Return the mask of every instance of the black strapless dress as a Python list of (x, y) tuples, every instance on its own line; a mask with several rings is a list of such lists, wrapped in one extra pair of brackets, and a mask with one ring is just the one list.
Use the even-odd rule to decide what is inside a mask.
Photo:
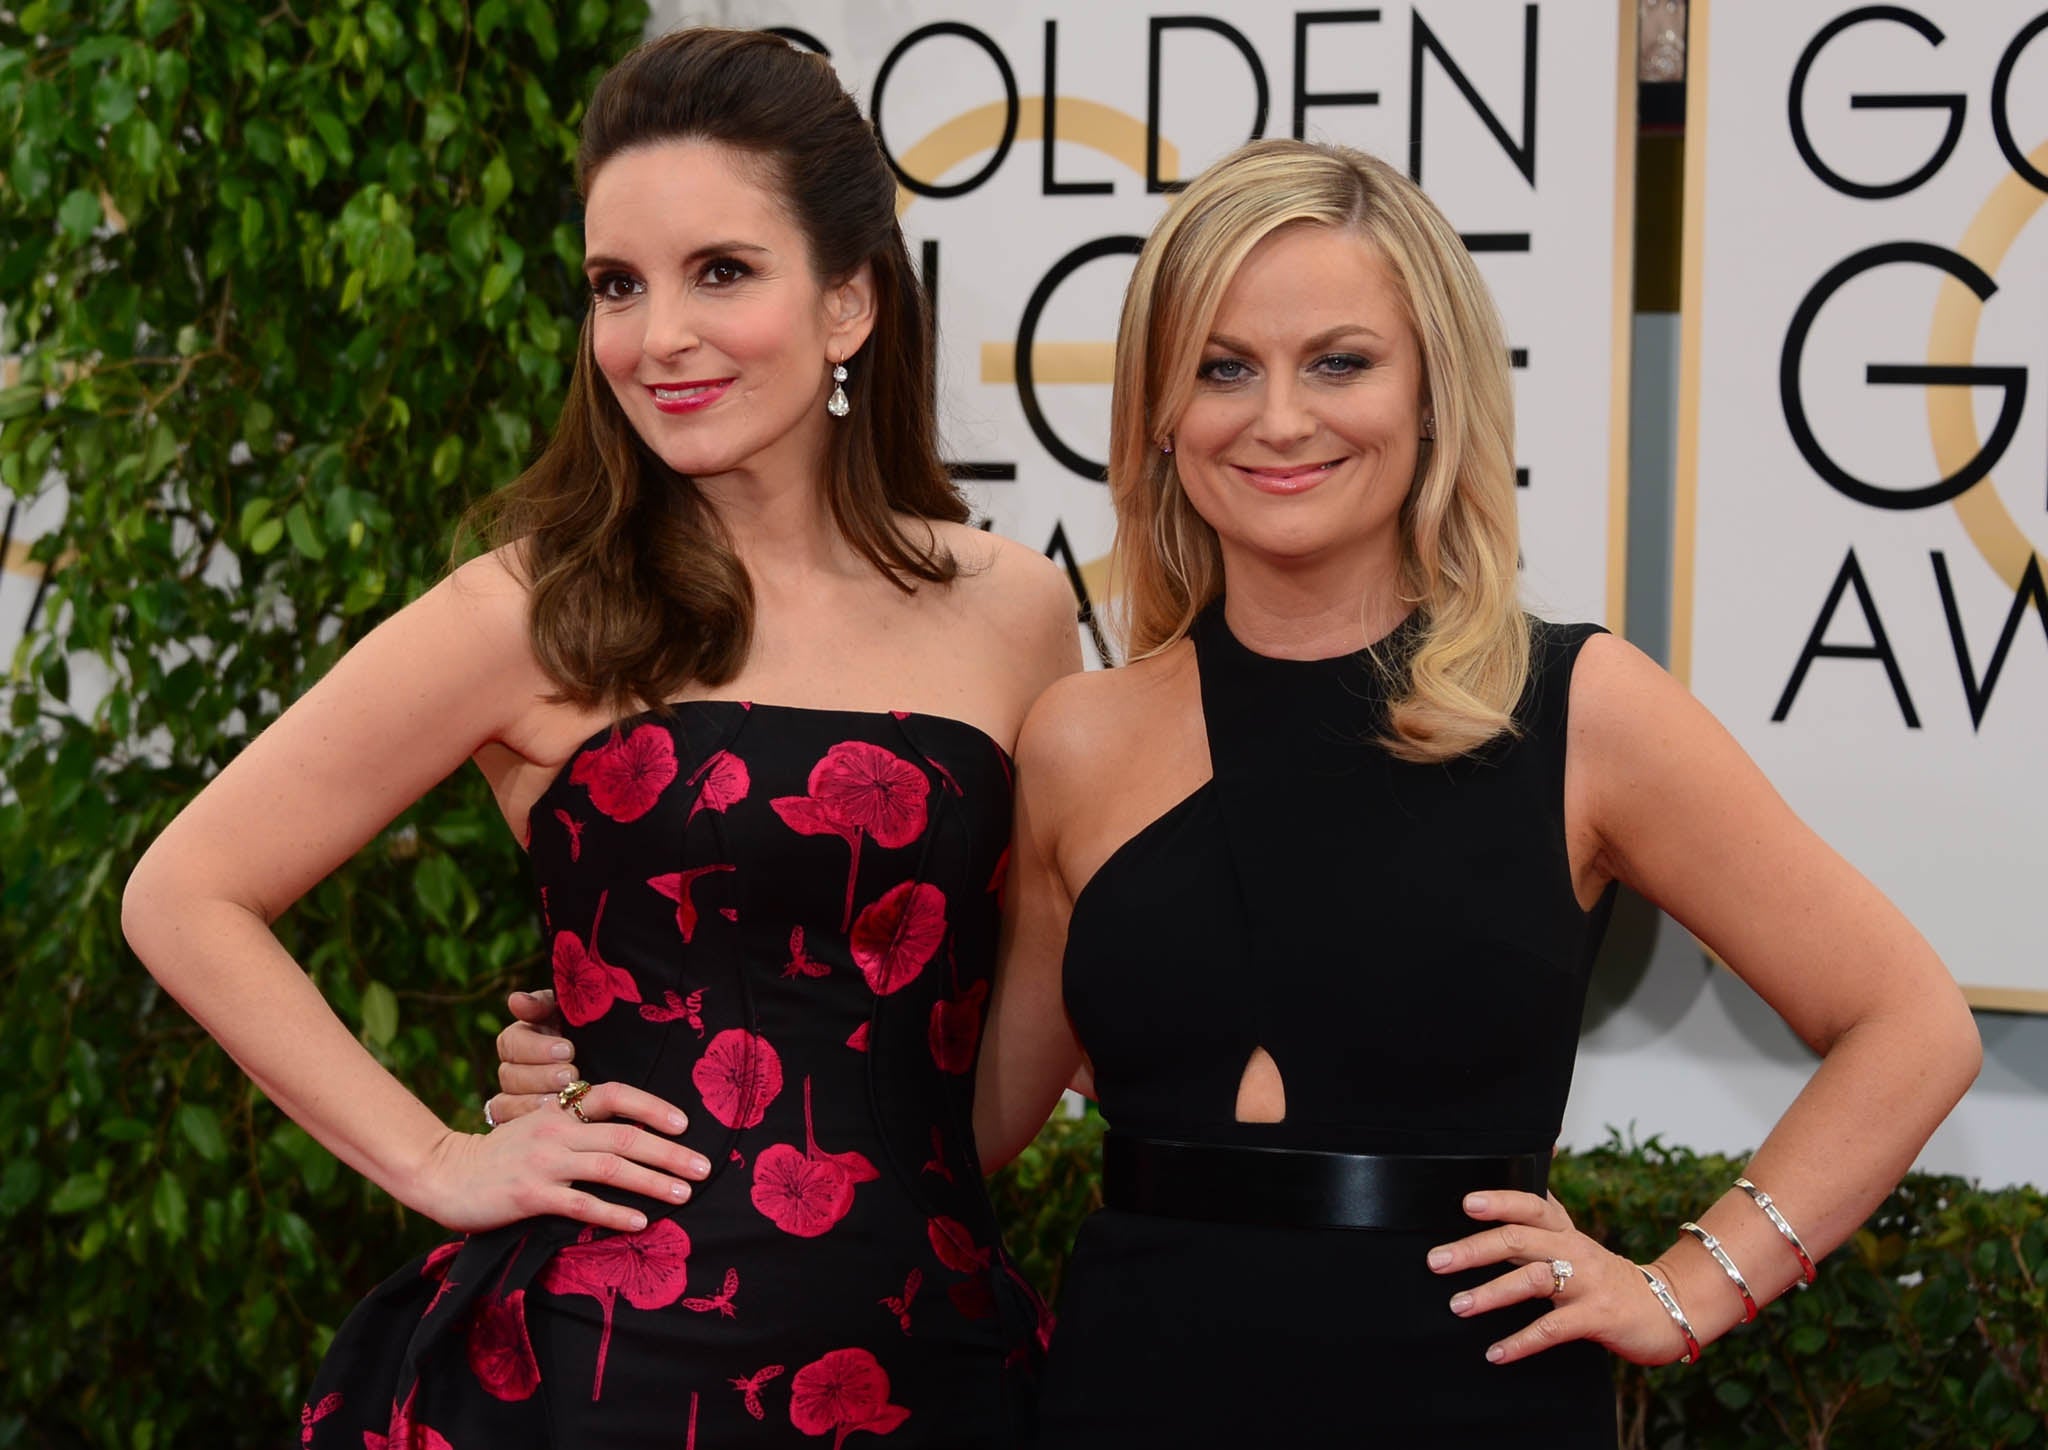
[[(1548, 1154), (1562, 1123), (1591, 963), (1612, 897), (1585, 913), (1575, 900), (1563, 821), (1566, 712), (1572, 663), (1594, 627), (1539, 625), (1519, 736), (1447, 765), (1405, 764), (1372, 743), (1384, 723), (1385, 685), (1359, 657), (1300, 662), (1258, 656), (1230, 635), (1218, 602), (1193, 629), (1214, 777), (1115, 852), (1073, 903), (1064, 992), (1112, 1132), (1185, 1142), (1401, 1155)], [(1429, 1247), (1478, 1230), (1451, 1198), (1444, 1222), (1425, 1231), (1254, 1226), (1104, 1209), (1086, 1223), (1069, 1267), (1042, 1406), (1045, 1450), (1166, 1446), (1605, 1447), (1617, 1442), (1610, 1364), (1603, 1349), (1575, 1343), (1505, 1367), (1486, 1362), (1486, 1347), (1542, 1312), (1539, 1304), (1461, 1320), (1447, 1308), (1452, 1294), (1504, 1271), (1441, 1278), (1425, 1266)], [(1241, 1074), (1263, 1046), (1285, 1083), (1285, 1122), (1247, 1125), (1234, 1119)], [(1398, 669), (1415, 633), (1404, 625), (1380, 651)]]
[(981, 731), (952, 719), (699, 701), (636, 717), (589, 740), (533, 807), (531, 853), (559, 1003), (588, 1079), (631, 1081), (682, 1106), (692, 1119), (682, 1140), (710, 1158), (714, 1175), (681, 1207), (636, 1199), (650, 1226), (622, 1235), (546, 1218), (452, 1240), (399, 1271), (356, 1310), (338, 1333), (302, 1414), (301, 1446), (342, 1450), (498, 1450), (811, 1446), (1006, 1447), (1023, 1443), (1047, 1319), (1000, 1245), (972, 1139), (972, 1080), (993, 963), (1010, 822), (1010, 761)]

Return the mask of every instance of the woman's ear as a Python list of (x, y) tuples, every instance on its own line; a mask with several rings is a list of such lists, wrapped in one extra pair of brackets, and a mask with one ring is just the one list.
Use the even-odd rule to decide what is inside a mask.
[(876, 289), (871, 265), (865, 262), (846, 279), (826, 289), (824, 297), (829, 347), (832, 356), (842, 360), (852, 356), (863, 346), (874, 326), (876, 307)]

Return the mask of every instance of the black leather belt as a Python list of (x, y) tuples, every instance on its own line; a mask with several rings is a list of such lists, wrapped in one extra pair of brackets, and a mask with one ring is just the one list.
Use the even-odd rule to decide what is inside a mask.
[(1380, 1155), (1202, 1143), (1145, 1138), (1111, 1131), (1103, 1139), (1104, 1206), (1124, 1211), (1202, 1221), (1263, 1226), (1431, 1231), (1471, 1225), (1461, 1206), (1465, 1194), (1482, 1190), (1520, 1190), (1540, 1195), (1546, 1192), (1550, 1153), (1486, 1156)]

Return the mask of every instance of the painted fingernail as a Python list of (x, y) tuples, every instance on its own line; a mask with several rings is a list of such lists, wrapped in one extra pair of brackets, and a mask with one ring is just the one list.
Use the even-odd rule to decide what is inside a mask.
[(1428, 1263), (1433, 1268), (1440, 1269), (1448, 1267), (1452, 1261), (1452, 1255), (1450, 1250), (1446, 1248), (1439, 1248), (1431, 1251), (1428, 1256)]
[(688, 1170), (691, 1176), (701, 1179), (709, 1177), (711, 1166), (708, 1160), (701, 1157), (697, 1157), (691, 1161)]
[(1495, 1344), (1486, 1351), (1486, 1357), (1489, 1362), (1500, 1363), (1505, 1357), (1506, 1351), (1503, 1345)]
[(1478, 1213), (1485, 1212), (1488, 1207), (1488, 1200), (1483, 1194), (1470, 1194), (1464, 1200), (1464, 1208), (1469, 1213)]
[(637, 1231), (644, 1229), (647, 1225), (647, 1220), (644, 1215), (636, 1212), (630, 1216), (629, 1222), (632, 1230)]
[(691, 1190), (688, 1184), (681, 1182), (675, 1182), (670, 1185), (669, 1193), (671, 1197), (678, 1202), (686, 1201), (690, 1195)]
[(566, 1086), (574, 1080), (574, 1075), (572, 1070), (568, 1068), (559, 1068), (553, 1074), (553, 1081), (562, 1086)]
[(572, 1043), (561, 1041), (552, 1045), (550, 1049), (550, 1056), (556, 1060), (566, 1060), (573, 1056), (574, 1049)]
[(1460, 1293), (1451, 1297), (1450, 1306), (1452, 1312), (1462, 1315), (1469, 1311), (1473, 1304), (1473, 1296), (1468, 1293)]
[(686, 1120), (680, 1112), (672, 1112), (668, 1115), (667, 1122), (669, 1130), (673, 1133), (680, 1133), (686, 1125)]

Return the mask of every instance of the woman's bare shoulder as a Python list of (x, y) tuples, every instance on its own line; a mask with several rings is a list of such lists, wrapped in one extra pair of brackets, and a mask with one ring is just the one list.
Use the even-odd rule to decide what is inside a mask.
[(1054, 682), (1040, 697), (1025, 720), (1017, 751), (1020, 778), (1036, 770), (1061, 792), (1084, 792), (1114, 781), (1138, 763), (1149, 749), (1187, 717), (1194, 677), (1192, 645), (1182, 640), (1158, 655), (1113, 668), (1073, 673)]

